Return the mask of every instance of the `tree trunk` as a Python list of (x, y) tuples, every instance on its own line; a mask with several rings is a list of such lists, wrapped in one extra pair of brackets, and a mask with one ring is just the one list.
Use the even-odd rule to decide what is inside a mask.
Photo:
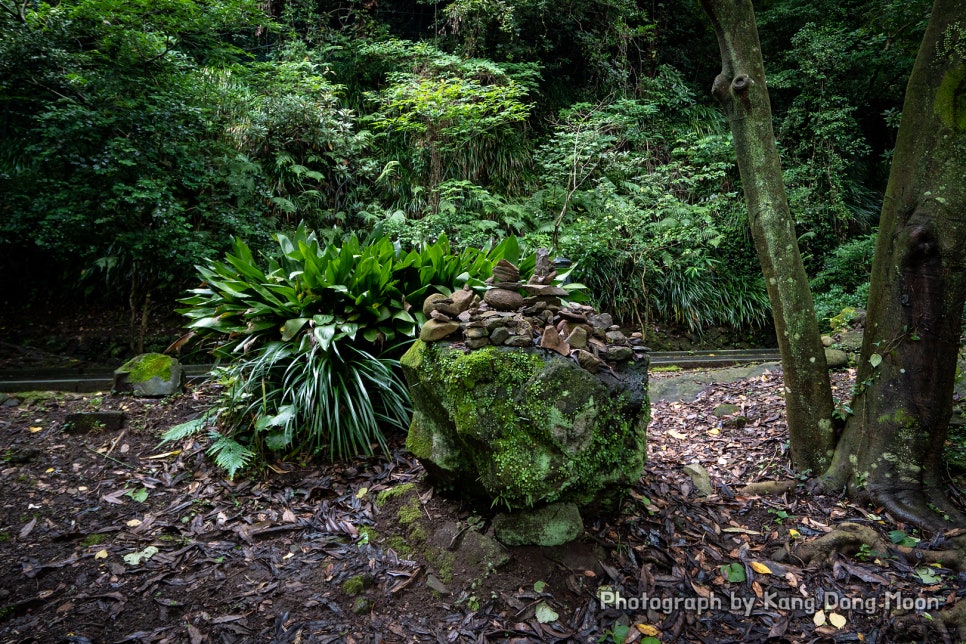
[(722, 58), (722, 69), (714, 81), (712, 91), (724, 109), (731, 126), (752, 234), (765, 277), (782, 358), (785, 386), (786, 410), (793, 464), (800, 471), (824, 472), (829, 464), (835, 440), (831, 419), (833, 407), (826, 362), (807, 278), (798, 248), (794, 222), (789, 211), (772, 125), (772, 119), (754, 13), (750, 0), (702, 0), (702, 6), (710, 18), (717, 35)]
[(937, 0), (906, 91), (901, 124), (882, 213), (876, 249), (854, 411), (839, 442), (832, 465), (823, 478), (826, 486), (839, 489), (846, 484), (852, 494), (867, 495), (896, 517), (934, 530), (963, 522), (963, 516), (950, 506), (941, 490), (942, 456), (950, 418), (966, 286), (966, 29), (966, 5), (960, 0)]

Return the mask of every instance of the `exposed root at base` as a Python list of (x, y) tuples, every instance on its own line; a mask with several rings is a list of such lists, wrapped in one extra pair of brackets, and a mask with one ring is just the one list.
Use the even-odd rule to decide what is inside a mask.
[(768, 481), (763, 481), (749, 484), (739, 489), (738, 494), (745, 496), (766, 496), (783, 494), (794, 489), (797, 485), (797, 481), (791, 480), (772, 480)]
[(805, 563), (819, 566), (831, 563), (835, 555), (840, 553), (848, 555), (856, 553), (863, 546), (879, 552), (895, 552), (910, 560), (926, 563), (938, 563), (948, 568), (961, 572), (966, 571), (966, 555), (962, 544), (952, 539), (952, 548), (940, 550), (929, 550), (892, 544), (883, 539), (876, 530), (869, 526), (850, 522), (839, 524), (832, 532), (814, 540), (803, 543), (793, 550), (793, 555)]

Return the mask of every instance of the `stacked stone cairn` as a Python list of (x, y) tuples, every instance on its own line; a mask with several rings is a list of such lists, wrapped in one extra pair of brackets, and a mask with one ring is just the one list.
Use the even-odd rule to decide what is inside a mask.
[(521, 284), (519, 268), (502, 258), (494, 267), (492, 276), (486, 280), (488, 287), (482, 300), (470, 289), (458, 290), (448, 297), (437, 293), (426, 297), (423, 308), (427, 321), (421, 329), (420, 339), (425, 342), (447, 341), (452, 342), (462, 341), (469, 350), (486, 346), (531, 347), (538, 346), (572, 358), (583, 368), (594, 374), (608, 367), (607, 362), (617, 363), (640, 357), (647, 351), (639, 331), (627, 338), (608, 313), (599, 313), (589, 306), (574, 304), (564, 305), (561, 299), (569, 293), (553, 283), (557, 275), (546, 249), (538, 249), (533, 277)]

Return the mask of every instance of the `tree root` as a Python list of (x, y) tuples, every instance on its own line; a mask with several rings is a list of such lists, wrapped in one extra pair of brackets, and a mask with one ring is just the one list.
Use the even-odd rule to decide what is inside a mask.
[(876, 530), (869, 526), (850, 522), (839, 524), (832, 532), (813, 540), (805, 542), (794, 549), (793, 555), (802, 561), (815, 567), (831, 563), (836, 554), (853, 554), (859, 551), (862, 546), (866, 546), (871, 550), (884, 553), (895, 552), (910, 560), (927, 564), (936, 563), (959, 572), (966, 572), (966, 552), (962, 543), (957, 542), (958, 538), (952, 540), (954, 548), (939, 550), (929, 550), (913, 547), (895, 545), (882, 538)]
[(793, 480), (782, 480), (778, 481), (770, 480), (751, 483), (739, 489), (738, 494), (744, 496), (761, 496), (780, 495), (792, 490), (797, 486), (798, 482)]

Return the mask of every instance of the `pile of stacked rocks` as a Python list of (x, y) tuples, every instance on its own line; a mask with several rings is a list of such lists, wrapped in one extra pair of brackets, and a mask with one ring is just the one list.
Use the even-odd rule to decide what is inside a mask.
[(534, 275), (525, 283), (521, 283), (519, 268), (504, 259), (494, 266), (492, 277), (486, 280), (489, 287), (482, 299), (470, 289), (458, 290), (448, 297), (438, 294), (429, 295), (424, 302), (423, 312), (427, 319), (421, 330), (420, 337), (424, 342), (447, 341), (462, 341), (469, 350), (486, 346), (531, 347), (538, 346), (574, 358), (585, 370), (596, 373), (608, 363), (631, 360), (648, 352), (638, 331), (627, 337), (606, 313), (599, 313), (589, 306), (574, 304), (564, 305), (560, 298), (569, 295), (567, 291), (553, 283), (557, 275), (546, 249), (538, 249)]

